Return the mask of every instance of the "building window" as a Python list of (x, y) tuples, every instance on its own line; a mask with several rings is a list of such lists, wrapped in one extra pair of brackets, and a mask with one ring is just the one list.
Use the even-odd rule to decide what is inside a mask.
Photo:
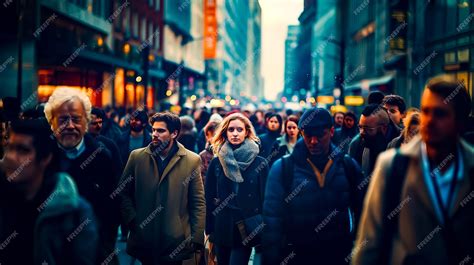
[(160, 31), (158, 25), (156, 28), (155, 40), (154, 44), (155, 44), (154, 46), (156, 50), (159, 50), (160, 48)]
[(464, 50), (459, 50), (457, 54), (458, 60), (458, 62), (469, 62), (469, 49), (462, 49)]
[(470, 13), (470, 8), (469, 1), (467, 0), (458, 0), (458, 21), (456, 30), (459, 31), (464, 31), (470, 28), (470, 23), (469, 23), (472, 18), (470, 18), (471, 14)]
[(132, 33), (133, 37), (138, 37), (139, 35), (139, 21), (138, 14), (134, 13), (136, 14), (133, 14), (133, 18), (132, 25), (133, 29)]
[(148, 27), (148, 31), (149, 39), (147, 40), (148, 42), (148, 46), (149, 44), (150, 48), (153, 48), (154, 47), (153, 43), (156, 41), (155, 37), (156, 39), (155, 33), (153, 31), (153, 23), (151, 22), (149, 22)]
[(127, 36), (128, 35), (130, 34), (130, 11), (129, 9), (125, 9), (123, 15), (122, 23), (122, 27)]
[[(146, 18), (142, 18), (141, 21), (140, 32), (141, 30), (141, 39), (142, 41), (146, 41), (148, 39), (147, 34), (147, 27)], [(148, 33), (148, 35), (150, 34), (152, 33)]]
[(445, 55), (445, 64), (451, 64), (456, 63), (456, 53), (454, 52), (446, 52)]

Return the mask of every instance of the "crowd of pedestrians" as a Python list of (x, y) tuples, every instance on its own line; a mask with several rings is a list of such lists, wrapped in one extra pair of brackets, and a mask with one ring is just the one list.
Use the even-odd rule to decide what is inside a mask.
[(96, 108), (82, 91), (66, 88), (57, 88), (44, 105), (13, 115), (6, 109), (1, 113), (0, 178), (0, 264), (119, 264), (117, 242), (126, 240), (126, 253), (142, 264), (177, 265), (195, 264), (248, 265), (252, 255), (254, 265), (299, 264), (360, 264), (470, 264), (474, 255), (474, 201), (474, 173), (473, 122), (470, 97), (463, 84), (445, 75), (430, 79), (424, 89), (419, 109), (407, 105), (401, 96), (372, 92), (360, 114), (351, 111), (331, 113), (328, 109), (315, 107), (299, 112), (289, 110), (249, 111), (217, 109), (184, 110), (180, 115), (169, 112), (156, 112), (142, 108), (123, 111), (112, 107)]

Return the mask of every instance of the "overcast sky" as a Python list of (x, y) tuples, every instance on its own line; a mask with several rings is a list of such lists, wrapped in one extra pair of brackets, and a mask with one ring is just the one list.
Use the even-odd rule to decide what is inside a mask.
[(299, 16), (303, 9), (303, 0), (259, 0), (262, 10), (262, 62), (261, 71), (265, 81), (265, 97), (270, 100), (275, 100), (278, 92), (282, 92), (284, 80), (284, 43), (286, 38), (288, 25), (297, 25)]

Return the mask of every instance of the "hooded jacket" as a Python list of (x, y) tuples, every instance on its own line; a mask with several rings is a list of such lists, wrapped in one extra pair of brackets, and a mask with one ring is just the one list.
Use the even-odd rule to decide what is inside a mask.
[[(33, 253), (25, 253), (25, 255), (33, 255), (34, 264), (44, 264), (45, 261), (48, 265), (65, 264), (96, 264), (96, 260), (98, 240), (98, 234), (94, 215), (91, 206), (84, 199), (79, 196), (75, 183), (66, 173), (59, 173), (50, 177), (48, 181), (52, 182), (53, 187), (51, 191), (44, 194), (45, 200), (41, 199), (39, 204), (36, 210), (39, 212), (34, 222), (33, 243)], [(6, 206), (0, 207), (0, 237), (3, 238), (9, 237), (3, 233), (9, 233), (16, 225), (13, 221), (18, 209)], [(4, 251), (9, 249), (7, 245)], [(43, 182), (43, 189), (46, 181)]]

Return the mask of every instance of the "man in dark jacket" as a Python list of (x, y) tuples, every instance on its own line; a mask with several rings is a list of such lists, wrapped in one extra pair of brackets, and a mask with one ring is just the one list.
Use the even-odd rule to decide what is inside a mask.
[(357, 119), (354, 113), (349, 111), (344, 114), (343, 123), (342, 127), (335, 129), (335, 132), (332, 140), (334, 144), (342, 149), (344, 153), (348, 153), (349, 145), (351, 141), (358, 133), (358, 128)]
[(302, 132), (303, 139), (298, 141), (292, 154), (276, 161), (269, 174), (266, 187), (263, 211), (265, 227), (264, 232), (264, 264), (279, 264), (283, 261), (287, 264), (347, 264), (346, 257), (350, 255), (357, 222), (362, 207), (363, 189), (356, 188), (362, 180), (362, 175), (359, 167), (355, 161), (342, 153), (340, 149), (331, 144), (331, 137), (334, 132), (333, 121), (329, 112), (321, 108), (314, 108), (305, 112), (299, 122), (299, 127)]
[(120, 155), (119, 149), (117, 145), (114, 140), (108, 137), (102, 135), (103, 127), (104, 122), (106, 118), (105, 112), (101, 109), (97, 108), (92, 108), (91, 116), (91, 120), (88, 127), (88, 133), (100, 143), (104, 145), (111, 153), (114, 163), (113, 165), (116, 169), (117, 173), (120, 173), (117, 177), (117, 182), (120, 177), (121, 173), (123, 169), (123, 161)]
[(136, 149), (146, 147), (151, 141), (151, 132), (148, 128), (148, 117), (146, 111), (138, 109), (131, 114), (129, 121), (129, 129), (122, 133), (119, 140), (118, 144), (120, 151), (121, 157), (124, 162), (128, 161), (129, 156), (132, 151)]
[(90, 205), (78, 195), (74, 181), (65, 173), (54, 173), (50, 168), (53, 158), (53, 150), (56, 144), (50, 136), (51, 132), (50, 127), (44, 118), (37, 120), (19, 120), (12, 123), (9, 141), (4, 158), (1, 162), (0, 183), (0, 263), (5, 264), (90, 264), (96, 264), (97, 240), (97, 230), (93, 213)]
[(45, 115), (51, 125), (53, 133), (57, 140), (59, 148), (57, 162), (58, 171), (68, 172), (76, 183), (80, 195), (84, 197), (92, 206), (97, 219), (97, 224), (99, 235), (98, 255), (97, 262), (101, 263), (111, 255), (113, 256), (112, 264), (119, 264), (114, 252), (119, 220), (119, 203), (110, 196), (116, 187), (116, 178), (117, 174), (110, 151), (86, 133), (88, 123), (91, 118), (91, 103), (86, 94), (75, 89), (61, 88), (55, 90), (45, 106)]
[(399, 136), (401, 132), (399, 127), (396, 126), (391, 120), (386, 110), (379, 105), (375, 104), (367, 105), (362, 113), (359, 124), (360, 134), (364, 146), (361, 163), (362, 169), (365, 176), (370, 176), (374, 168), (376, 160), (379, 154), (387, 149), (387, 145), (395, 138)]

